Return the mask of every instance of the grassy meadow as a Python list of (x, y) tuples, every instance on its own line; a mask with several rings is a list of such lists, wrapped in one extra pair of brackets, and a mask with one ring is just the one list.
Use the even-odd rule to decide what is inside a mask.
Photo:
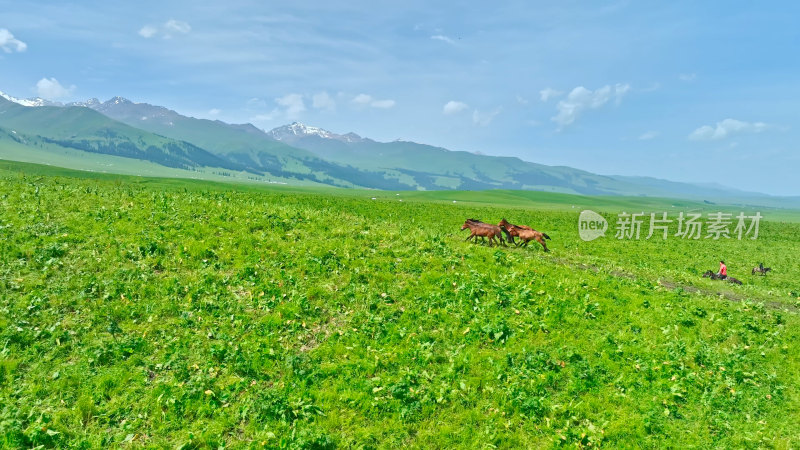
[[(614, 240), (616, 212), (728, 211), (754, 213), (756, 209), (654, 199), (509, 192), (389, 192), (252, 186), (84, 173), (4, 161), (0, 166), (0, 448), (92, 448), (127, 447), (221, 448), (440, 448), (643, 447), (794, 448), (800, 446), (800, 278), (798, 212), (763, 209), (758, 240)], [(460, 227), (467, 217), (532, 225), (552, 237), (547, 254), (534, 242), (527, 248), (494, 248), (466, 242)], [(578, 212), (586, 207), (604, 213), (610, 223), (607, 237), (584, 243), (577, 235)], [(704, 270), (716, 270), (721, 258), (742, 287), (701, 278)], [(766, 276), (749, 275), (759, 261), (774, 269)]]

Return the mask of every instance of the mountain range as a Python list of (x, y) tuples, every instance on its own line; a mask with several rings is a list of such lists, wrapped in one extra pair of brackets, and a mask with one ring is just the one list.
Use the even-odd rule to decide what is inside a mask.
[(351, 133), (340, 134), (295, 122), (266, 132), (250, 124), (229, 124), (222, 121), (192, 118), (161, 106), (133, 102), (119, 96), (101, 103), (98, 99), (65, 104), (39, 99), (20, 99), (0, 92), (0, 158), (33, 162), (50, 161), (54, 164), (79, 168), (101, 157), (110, 168), (138, 167), (133, 161), (170, 169), (168, 175), (204, 178), (223, 177), (246, 180), (396, 190), (432, 190), (455, 189), (466, 190), (511, 189), (534, 190), (592, 195), (643, 195), (779, 206), (800, 205), (800, 198), (775, 197), (733, 190), (724, 186), (683, 183), (644, 177), (600, 175), (570, 167), (542, 165), (512, 157), (498, 157), (448, 149), (407, 141), (380, 142)]

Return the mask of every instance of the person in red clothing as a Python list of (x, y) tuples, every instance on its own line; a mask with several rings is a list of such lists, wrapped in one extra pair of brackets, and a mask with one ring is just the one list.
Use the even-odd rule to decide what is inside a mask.
[(720, 279), (725, 279), (727, 276), (727, 268), (723, 260), (720, 260), (720, 266), (718, 274), (720, 277)]

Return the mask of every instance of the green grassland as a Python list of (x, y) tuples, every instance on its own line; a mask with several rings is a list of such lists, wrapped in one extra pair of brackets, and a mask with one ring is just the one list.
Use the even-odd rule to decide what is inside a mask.
[[(621, 210), (655, 212), (756, 210), (668, 200), (512, 192), (409, 193), (225, 184), (203, 181), (128, 177), (6, 162), (0, 163), (0, 447), (365, 448), (707, 447), (790, 448), (800, 446), (800, 297), (799, 268), (800, 227), (792, 210), (764, 210), (758, 240), (613, 240), (614, 215)], [(495, 248), (465, 242), (460, 227), (466, 217), (529, 224), (551, 235), (549, 254), (539, 248)], [(578, 239), (577, 214), (586, 207), (604, 213), (610, 224), (609, 236), (589, 243)], [(700, 278), (721, 259), (742, 287)], [(775, 269), (764, 277), (748, 274), (760, 261)]]

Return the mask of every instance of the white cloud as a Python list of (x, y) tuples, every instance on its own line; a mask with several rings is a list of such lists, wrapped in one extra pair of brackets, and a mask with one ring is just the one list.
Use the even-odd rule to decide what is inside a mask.
[(629, 84), (617, 84), (615, 87), (614, 91), (614, 95), (616, 104), (620, 104), (621, 102), (622, 97), (629, 92), (631, 88)]
[(164, 25), (164, 29), (170, 32), (186, 34), (191, 31), (191, 27), (187, 22), (180, 21), (173, 19), (169, 19)]
[(689, 74), (681, 74), (677, 77), (682, 81), (687, 82), (694, 81), (696, 78), (696, 73), (693, 73)]
[(15, 38), (13, 34), (9, 30), (4, 28), (0, 28), (0, 47), (5, 53), (20, 52), (24, 52), (27, 48), (27, 44)]
[(187, 34), (191, 31), (191, 27), (187, 22), (171, 19), (162, 24), (157, 26), (146, 24), (138, 32), (139, 35), (147, 39), (160, 35), (163, 39), (169, 39), (173, 37), (173, 35), (180, 34)]
[(368, 106), (376, 108), (386, 109), (394, 107), (396, 103), (395, 101), (390, 99), (380, 100), (375, 100), (372, 96), (362, 93), (354, 97), (351, 102), (359, 106), (364, 107)]
[(516, 96), (516, 100), (519, 104), (523, 105), (527, 105), (529, 102), (527, 99), (519, 95)]
[(649, 87), (642, 89), (640, 89), (640, 92), (653, 92), (658, 90), (662, 87), (660, 82), (653, 82)]
[(267, 106), (267, 104), (264, 100), (257, 97), (254, 97), (249, 99), (246, 103), (248, 108), (254, 109), (257, 108), (263, 108)]
[(480, 126), (485, 126), (489, 125), (495, 117), (501, 112), (501, 108), (497, 108), (491, 112), (485, 113), (481, 113), (477, 108), (473, 112), (473, 124)]
[(326, 92), (322, 92), (313, 95), (312, 100), (312, 104), (315, 109), (332, 111), (335, 110), (336, 104), (335, 100)]
[(139, 30), (138, 34), (143, 37), (146, 38), (150, 38), (154, 36), (158, 33), (158, 29), (154, 27), (149, 25), (145, 25)]
[(396, 103), (395, 101), (390, 99), (385, 99), (387, 100), (376, 100), (371, 103), (370, 102), (370, 106), (375, 107), (373, 108), (388, 109), (394, 107)]
[(657, 137), (660, 134), (656, 131), (646, 131), (646, 132), (642, 134), (637, 138), (640, 140), (651, 140)]
[(60, 84), (56, 78), (42, 78), (36, 85), (38, 96), (45, 99), (53, 100), (70, 96), (76, 88), (73, 84), (69, 87), (65, 87)]
[(251, 122), (271, 122), (280, 115), (280, 111), (276, 109), (268, 113), (260, 114), (253, 116), (248, 120)]
[(556, 107), (558, 113), (550, 119), (557, 123), (560, 129), (571, 124), (585, 111), (591, 109), (597, 109), (603, 106), (613, 99), (618, 103), (625, 94), (631, 90), (629, 84), (618, 84), (613, 87), (607, 85), (594, 91), (589, 90), (582, 86), (574, 88), (567, 96), (564, 100), (559, 101)]
[(687, 137), (691, 140), (720, 140), (734, 134), (747, 133), (759, 133), (764, 131), (769, 128), (768, 124), (761, 122), (746, 122), (733, 119), (724, 119), (713, 126), (705, 125), (698, 128)]
[(302, 95), (298, 94), (288, 94), (284, 96), (275, 99), (276, 103), (284, 108), (284, 111), (288, 119), (293, 120), (298, 118), (306, 109)]
[[(303, 95), (292, 93), (273, 99), (278, 106), (267, 112), (260, 112), (250, 117), (250, 122), (271, 122), (277, 120), (297, 120), (307, 110)], [(251, 98), (247, 103), (248, 109), (255, 112), (267, 106), (266, 102), (259, 98)]]
[(450, 115), (458, 113), (467, 109), (468, 105), (465, 103), (458, 101), (448, 101), (443, 107), (443, 114)]
[(434, 35), (430, 37), (433, 40), (437, 40), (448, 43), (448, 44), (455, 45), (455, 41), (452, 39), (444, 35)]
[(373, 98), (369, 95), (365, 94), (361, 93), (363, 94), (359, 94), (352, 99), (352, 102), (359, 105), (365, 106), (370, 104), (373, 100)]
[(221, 112), (221, 110), (216, 108), (213, 108), (208, 111), (208, 115), (212, 116), (216, 116), (220, 114)]
[(564, 93), (562, 91), (558, 91), (554, 89), (550, 88), (546, 88), (540, 91), (540, 99), (544, 102), (546, 102), (552, 99), (560, 96)]

